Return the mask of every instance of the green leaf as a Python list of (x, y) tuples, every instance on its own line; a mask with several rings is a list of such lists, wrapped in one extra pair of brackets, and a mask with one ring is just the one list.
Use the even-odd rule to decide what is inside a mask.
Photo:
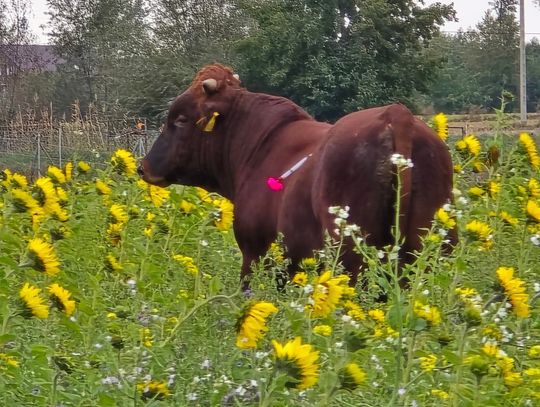
[(113, 407), (117, 406), (115, 399), (107, 394), (101, 392), (98, 396), (98, 405), (101, 407)]

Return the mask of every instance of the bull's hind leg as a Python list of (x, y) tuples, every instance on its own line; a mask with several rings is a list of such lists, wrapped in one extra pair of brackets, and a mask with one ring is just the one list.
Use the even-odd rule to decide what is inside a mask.
[[(430, 130), (422, 124), (418, 124), (415, 128), (413, 134), (413, 148), (412, 159), (413, 163), (411, 191), (408, 212), (406, 216), (407, 222), (405, 234), (405, 242), (402, 248), (402, 259), (406, 264), (415, 260), (414, 252), (422, 250), (422, 236), (431, 228), (435, 212), (445, 204), (451, 202), (452, 174), (453, 170), (451, 162), (445, 146), (436, 139), (428, 137)], [(449, 230), (447, 237), (452, 247), (457, 241), (457, 235), (456, 230)]]

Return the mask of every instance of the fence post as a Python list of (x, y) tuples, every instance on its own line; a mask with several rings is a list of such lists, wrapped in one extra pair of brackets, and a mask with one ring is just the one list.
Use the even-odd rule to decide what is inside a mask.
[(148, 119), (144, 118), (144, 131), (143, 135), (144, 139), (144, 143), (145, 155), (147, 150), (148, 152), (148, 135), (147, 120)]
[(37, 169), (38, 177), (41, 177), (41, 135), (39, 131), (37, 134)]
[(59, 127), (58, 132), (58, 144), (59, 162), (59, 167), (62, 168), (62, 131), (61, 127)]

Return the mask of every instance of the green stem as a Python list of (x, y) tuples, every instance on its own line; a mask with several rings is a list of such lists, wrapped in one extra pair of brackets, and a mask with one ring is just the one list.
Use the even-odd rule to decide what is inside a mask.
[(1, 331), (0, 334), (0, 335), (4, 335), (6, 333), (9, 321), (12, 315), (11, 315), (7, 306), (5, 310), (6, 312), (3, 318)]
[(145, 253), (142, 259), (141, 260), (139, 268), (139, 272), (138, 281), (142, 281), (143, 280), (144, 272), (145, 261), (148, 257), (149, 248), (150, 242), (150, 238), (147, 238), (146, 241), (145, 249)]
[(232, 300), (232, 298), (238, 295), (240, 291), (238, 291), (230, 296), (222, 295), (218, 295), (207, 299), (193, 307), (184, 317), (178, 320), (171, 332), (169, 336), (159, 347), (165, 347), (172, 339), (180, 327), (193, 315), (201, 308), (214, 301), (219, 300), (226, 300), (233, 309), (237, 310), (238, 308)]
[[(394, 390), (388, 406), (394, 406), (397, 400), (399, 387), (402, 382), (403, 372), (403, 368), (402, 364), (403, 356), (402, 342), (403, 334), (403, 318), (401, 306), (401, 288), (399, 284), (400, 275), (399, 260), (399, 249), (396, 257), (388, 262), (389, 274), (393, 280), (393, 290), (394, 304), (396, 311), (396, 318), (398, 337), (396, 352), (396, 369), (394, 383)], [(400, 241), (400, 222), (401, 192), (402, 184), (399, 172), (404, 169), (398, 166), (396, 199), (394, 226), (394, 233), (395, 244), (392, 250), (395, 250)]]
[(461, 379), (463, 370), (463, 357), (465, 349), (465, 339), (467, 331), (467, 325), (464, 325), (462, 329), (459, 342), (458, 355), (459, 364), (457, 368), (455, 386), (456, 386), (455, 391), (456, 397), (453, 398), (453, 405), (456, 407), (459, 405), (459, 387), (461, 383)]
[(56, 396), (58, 380), (61, 373), (59, 370), (55, 375), (53, 379), (52, 387), (51, 392), (51, 406), (55, 406), (56, 404)]

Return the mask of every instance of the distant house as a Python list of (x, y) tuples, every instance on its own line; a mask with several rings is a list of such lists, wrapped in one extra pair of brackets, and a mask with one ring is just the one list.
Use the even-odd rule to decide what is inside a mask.
[(6, 77), (20, 73), (31, 72), (39, 73), (42, 72), (53, 72), (57, 70), (57, 66), (65, 61), (55, 54), (54, 47), (50, 45), (0, 45), (0, 77)]

